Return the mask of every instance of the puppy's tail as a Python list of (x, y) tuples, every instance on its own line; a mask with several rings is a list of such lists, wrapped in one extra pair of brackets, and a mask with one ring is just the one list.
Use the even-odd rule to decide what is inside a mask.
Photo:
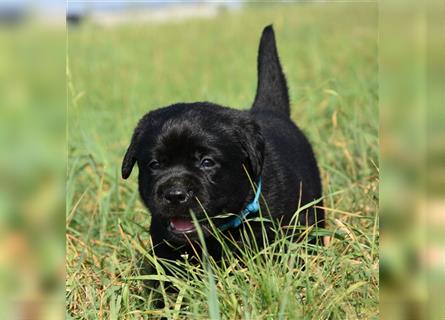
[(289, 116), (290, 112), (288, 90), (285, 77), (282, 70), (280, 63), (276, 46), (274, 33), (272, 25), (270, 25), (264, 28), (261, 38), (258, 53), (258, 80), (256, 96), (252, 107), (252, 111), (269, 111), (278, 112)]

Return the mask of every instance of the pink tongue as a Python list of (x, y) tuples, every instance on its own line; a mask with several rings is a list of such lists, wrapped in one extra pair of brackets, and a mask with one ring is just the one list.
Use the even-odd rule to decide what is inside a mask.
[(172, 218), (170, 221), (171, 225), (175, 230), (183, 232), (184, 231), (188, 231), (194, 229), (195, 227), (192, 220), (184, 218)]

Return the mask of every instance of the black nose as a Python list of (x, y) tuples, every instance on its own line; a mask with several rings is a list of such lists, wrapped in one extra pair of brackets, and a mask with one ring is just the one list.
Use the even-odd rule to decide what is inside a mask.
[(168, 202), (174, 204), (181, 204), (187, 202), (188, 198), (188, 194), (187, 194), (186, 190), (179, 187), (174, 187), (165, 191), (164, 196), (164, 197), (167, 201)]

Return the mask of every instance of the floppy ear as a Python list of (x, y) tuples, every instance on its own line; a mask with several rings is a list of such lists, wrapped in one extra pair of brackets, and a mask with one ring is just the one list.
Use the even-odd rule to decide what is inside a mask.
[(123, 160), (121, 169), (122, 179), (126, 179), (129, 177), (136, 162), (136, 152), (139, 147), (140, 137), (143, 131), (150, 125), (151, 121), (151, 111), (142, 117), (139, 121), (133, 133), (130, 144), (127, 150)]
[(139, 125), (135, 130), (132, 137), (131, 142), (126, 152), (122, 163), (121, 170), (122, 177), (123, 179), (127, 179), (130, 175), (135, 164), (136, 160), (136, 152), (138, 139), (140, 132), (141, 131)]
[(256, 180), (261, 176), (262, 169), (263, 165), (264, 155), (264, 139), (260, 128), (254, 121), (249, 119), (249, 120), (241, 125), (241, 130), (239, 131), (240, 137), (240, 142), (245, 153), (249, 161), (248, 165), (250, 166), (249, 174), (253, 174), (252, 178)]

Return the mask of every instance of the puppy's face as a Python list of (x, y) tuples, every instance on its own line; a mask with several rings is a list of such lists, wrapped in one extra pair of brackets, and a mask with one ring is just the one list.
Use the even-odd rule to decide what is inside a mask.
[[(258, 179), (261, 170), (264, 145), (259, 129), (248, 117), (241, 112), (209, 104), (198, 103), (194, 104), (178, 104), (151, 112), (143, 117), (136, 128), (122, 166), (123, 178), (128, 178), (135, 161), (139, 168), (139, 190), (142, 199), (161, 228), (170, 240), (183, 241), (196, 238), (196, 230), (191, 218), (191, 210), (201, 222), (202, 229), (207, 236), (209, 230), (204, 211), (210, 218), (225, 213), (238, 214), (251, 199), (253, 193), (245, 168), (253, 180)], [(228, 220), (214, 219), (216, 226)]]

